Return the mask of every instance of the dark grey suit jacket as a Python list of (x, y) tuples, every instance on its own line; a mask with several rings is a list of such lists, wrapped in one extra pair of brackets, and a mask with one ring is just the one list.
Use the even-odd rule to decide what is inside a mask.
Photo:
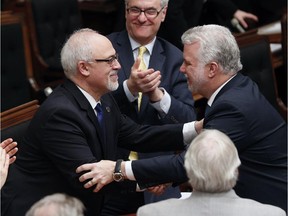
[(115, 91), (113, 93), (122, 113), (125, 114), (137, 122), (143, 124), (150, 124), (157, 125), (169, 123), (185, 123), (196, 119), (196, 113), (194, 109), (194, 101), (191, 93), (188, 88), (187, 80), (183, 74), (178, 70), (183, 62), (183, 55), (180, 50), (170, 43), (158, 37), (155, 42), (152, 53), (150, 57), (149, 68), (152, 68), (156, 70), (160, 70), (162, 75), (160, 87), (163, 87), (171, 96), (171, 106), (167, 115), (163, 118), (159, 118), (158, 112), (150, 105), (148, 97), (144, 95), (142, 101), (140, 114), (137, 109), (137, 101), (132, 104), (128, 101), (123, 88), (123, 81), (129, 78), (132, 66), (134, 62), (133, 54), (127, 31), (123, 31), (121, 32), (113, 33), (108, 36), (119, 56), (119, 61), (122, 67), (118, 72), (120, 87)]
[[(129, 40), (127, 31), (123, 31), (110, 34), (108, 37), (112, 43), (114, 48), (119, 55), (119, 61), (122, 67), (118, 73), (120, 87), (115, 91), (113, 93), (122, 113), (124, 113), (135, 121), (140, 124), (159, 125), (175, 123), (183, 123), (195, 120), (196, 116), (192, 94), (189, 90), (187, 84), (187, 80), (184, 75), (179, 71), (180, 67), (183, 62), (183, 53), (173, 45), (165, 40), (158, 37), (156, 38), (150, 58), (149, 67), (160, 71), (162, 76), (160, 86), (164, 88), (171, 96), (171, 105), (168, 113), (164, 116), (159, 115), (158, 111), (151, 105), (147, 96), (143, 95), (140, 112), (138, 112), (137, 105), (137, 100), (133, 103), (129, 102), (123, 88), (123, 81), (129, 79), (131, 68), (134, 63), (133, 51)], [(160, 196), (154, 196), (153, 201), (156, 201), (173, 197), (180, 197), (180, 192), (178, 188), (170, 188)], [(138, 153), (139, 158), (145, 158), (154, 157), (160, 155), (169, 154), (166, 152), (157, 152), (148, 154)], [(128, 159), (129, 152), (119, 148), (119, 158)], [(145, 195), (146, 200), (151, 198), (152, 194), (147, 192)], [(170, 152), (172, 155), (174, 152)]]
[[(222, 88), (216, 97), (209, 112), (205, 115), (204, 128), (209, 129), (217, 129), (227, 134), (236, 145), (241, 161), (239, 179), (235, 189), (236, 193), (241, 197), (254, 199), (260, 202), (275, 205), (287, 211), (287, 124), (278, 113), (260, 92), (256, 84), (249, 78), (239, 73)], [(134, 174), (139, 184), (144, 187), (150, 186), (154, 184), (174, 181), (175, 182), (187, 181), (186, 173), (183, 166), (185, 151), (181, 154), (173, 157), (165, 156), (152, 159), (133, 161), (132, 166)]]

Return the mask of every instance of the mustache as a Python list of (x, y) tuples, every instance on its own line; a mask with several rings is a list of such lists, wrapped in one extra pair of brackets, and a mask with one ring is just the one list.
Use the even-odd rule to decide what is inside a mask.
[(114, 70), (110, 71), (109, 75), (112, 76), (113, 75), (117, 75), (118, 74), (118, 70)]

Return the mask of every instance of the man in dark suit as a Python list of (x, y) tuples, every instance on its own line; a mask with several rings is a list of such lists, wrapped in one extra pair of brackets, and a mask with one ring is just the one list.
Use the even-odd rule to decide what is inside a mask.
[(212, 129), (205, 129), (192, 141), (185, 155), (185, 168), (193, 191), (190, 196), (184, 199), (171, 199), (143, 206), (138, 209), (137, 216), (149, 216), (153, 215), (162, 216), (176, 216), (174, 215), (189, 216), (193, 215), (196, 216), (213, 216), (217, 215), (226, 216), (245, 216), (249, 215), (258, 216), (286, 216), (284, 210), (274, 206), (260, 203), (255, 200), (238, 197), (233, 189), (236, 184), (239, 173), (238, 168), (241, 164), (236, 147), (228, 136), (218, 130)]
[[(156, 37), (158, 31), (161, 24), (165, 19), (168, 1), (153, 0), (148, 2), (136, 0), (125, 0), (126, 30), (113, 33), (107, 36), (112, 43), (119, 56), (119, 61), (122, 67), (119, 71), (119, 88), (112, 93), (120, 108), (121, 112), (140, 124), (159, 125), (177, 123), (183, 123), (195, 120), (196, 116), (192, 94), (188, 90), (185, 76), (180, 73), (179, 69), (183, 60), (182, 52), (176, 47), (162, 38)], [(137, 48), (144, 45), (147, 50), (144, 54), (144, 62), (147, 67), (161, 72), (161, 84), (152, 92), (150, 87), (155, 85), (155, 79), (150, 79), (148, 83), (136, 73), (131, 73), (131, 68), (139, 52)], [(105, 214), (110, 215), (116, 205), (114, 214), (125, 214), (125, 206), (134, 213), (139, 206), (144, 204), (143, 194), (138, 193), (129, 200), (126, 194), (124, 198), (120, 193), (118, 200), (114, 195), (105, 207), (109, 208)], [(180, 197), (180, 191), (178, 187), (169, 187), (162, 195), (158, 196), (148, 192), (144, 192), (145, 203), (148, 203), (174, 197)], [(166, 152), (149, 153), (138, 153), (138, 159), (147, 158), (165, 154), (169, 154)], [(118, 158), (127, 159), (130, 151), (121, 149)], [(143, 93), (140, 110), (138, 108), (138, 91)], [(135, 202), (135, 207), (133, 211), (132, 207)]]
[[(248, 77), (244, 76), (239, 72), (242, 68), (240, 60), (240, 52), (235, 39), (229, 30), (223, 26), (213, 25), (206, 25), (187, 30), (182, 37), (184, 48), (184, 61), (180, 69), (187, 77), (189, 88), (208, 99), (208, 106), (205, 115), (203, 128), (220, 130), (229, 136), (236, 146), (242, 163), (239, 169), (239, 179), (235, 188), (236, 193), (241, 197), (253, 199), (260, 202), (277, 206), (287, 211), (287, 124), (279, 114), (260, 92), (256, 84)], [(122, 170), (129, 179), (136, 179), (141, 188), (147, 188), (157, 183), (174, 182), (183, 182), (187, 179), (183, 163), (184, 152), (176, 157), (166, 156), (150, 159), (132, 161), (132, 176), (130, 168), (131, 162), (122, 163)], [(103, 161), (96, 166), (102, 166), (110, 161)]]
[[(78, 198), (83, 202), (87, 210), (86, 215), (99, 215), (106, 195), (111, 195), (112, 191), (121, 190), (124, 194), (136, 190), (136, 183), (128, 181), (120, 182), (122, 177), (118, 167), (114, 166), (116, 182), (110, 185), (101, 193), (95, 193), (91, 190), (84, 189), (92, 186), (101, 187), (101, 182), (97, 182), (95, 178), (87, 176), (89, 180), (84, 185), (78, 181), (81, 174), (75, 172), (76, 168), (83, 163), (96, 162), (104, 159), (117, 160), (117, 145), (133, 150), (144, 151), (155, 150), (153, 151), (179, 149), (183, 148), (183, 124), (177, 124), (161, 126), (140, 126), (122, 114), (113, 97), (109, 92), (118, 88), (118, 79), (117, 72), (121, 67), (117, 59), (117, 55), (110, 41), (105, 37), (90, 29), (83, 29), (74, 33), (65, 44), (61, 52), (61, 60), (67, 80), (50, 95), (41, 106), (31, 122), (23, 143), (20, 144), (16, 163), (12, 166), (6, 183), (1, 192), (1, 207), (2, 215), (11, 216), (23, 216), (32, 204), (49, 194), (58, 193), (65, 193)], [(151, 70), (139, 72), (144, 76), (158, 76)], [(137, 60), (132, 70), (137, 70), (139, 63)], [(103, 110), (93, 110), (100, 105)]]

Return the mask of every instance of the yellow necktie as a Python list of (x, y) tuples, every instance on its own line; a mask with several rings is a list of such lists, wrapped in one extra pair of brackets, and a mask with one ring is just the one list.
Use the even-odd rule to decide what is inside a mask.
[[(147, 68), (144, 61), (143, 54), (145, 53), (146, 49), (146, 47), (144, 46), (140, 46), (138, 49), (138, 58), (139, 56), (141, 60), (140, 63), (139, 68), (137, 69), (146, 70)], [(138, 155), (137, 152), (131, 151), (129, 157), (130, 160), (136, 160), (138, 159)], [(138, 113), (140, 110), (142, 98), (142, 92), (139, 92), (138, 95)]]
[[(144, 61), (143, 55), (146, 51), (147, 50), (145, 46), (140, 46), (138, 49), (138, 58), (139, 56), (141, 60), (140, 62), (139, 69), (144, 70), (148, 69), (147, 68)], [(139, 92), (138, 95), (138, 111), (140, 111), (141, 104), (142, 98), (142, 92)]]

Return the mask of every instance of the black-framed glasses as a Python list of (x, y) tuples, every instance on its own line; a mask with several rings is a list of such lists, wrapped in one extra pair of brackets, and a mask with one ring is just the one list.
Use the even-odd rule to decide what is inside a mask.
[(137, 7), (131, 7), (126, 9), (128, 13), (132, 16), (136, 17), (141, 16), (139, 15), (143, 12), (147, 18), (154, 19), (155, 19), (164, 8), (166, 6), (162, 7), (158, 12), (157, 9), (153, 8), (148, 8), (144, 10), (141, 9)]
[(107, 62), (111, 67), (113, 64), (113, 62), (114, 64), (116, 59), (118, 62), (118, 53), (116, 53), (116, 54), (106, 59), (93, 59), (97, 62)]

